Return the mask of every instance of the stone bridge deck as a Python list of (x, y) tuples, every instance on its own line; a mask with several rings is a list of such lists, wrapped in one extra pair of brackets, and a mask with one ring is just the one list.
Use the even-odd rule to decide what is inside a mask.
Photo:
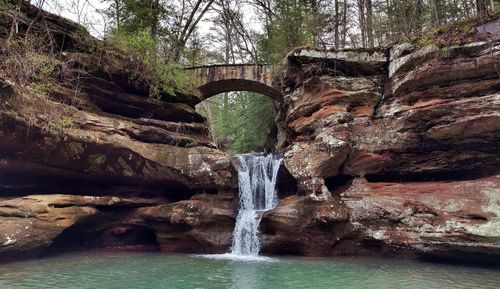
[(279, 87), (273, 86), (273, 82), (272, 78), (274, 70), (273, 65), (245, 64), (231, 64), (227, 65), (216, 65), (195, 67), (185, 68), (190, 74), (200, 81), (199, 88), (202, 98), (206, 99), (217, 94), (232, 91), (249, 91), (259, 93), (270, 97), (278, 101), (282, 101), (282, 94)]

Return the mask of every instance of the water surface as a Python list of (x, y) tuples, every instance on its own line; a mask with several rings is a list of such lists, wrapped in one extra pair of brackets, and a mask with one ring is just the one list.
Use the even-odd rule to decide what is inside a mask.
[(51, 258), (5, 264), (0, 264), (0, 289), (34, 288), (38, 289), (47, 288), (114, 288), (118, 289), (131, 288), (146, 288), (150, 289), (163, 288), (218, 288), (252, 289), (305, 288), (321, 289), (368, 288), (373, 289), (384, 288), (461, 289), (500, 288), (500, 271), (481, 268), (437, 264), (391, 259), (347, 258), (318, 259), (306, 258), (265, 258), (261, 260), (233, 260), (225, 258), (210, 258), (182, 255), (177, 256), (154, 253), (87, 253), (65, 255)]

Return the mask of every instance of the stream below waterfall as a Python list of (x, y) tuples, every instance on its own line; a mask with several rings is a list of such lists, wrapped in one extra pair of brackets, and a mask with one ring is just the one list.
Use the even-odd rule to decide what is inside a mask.
[(5, 289), (77, 289), (94, 289), (98, 288), (115, 289), (223, 289), (227, 288), (238, 289), (284, 289), (288, 288), (299, 289), (303, 288), (318, 289), (363, 289), (397, 289), (401, 288), (424, 289), (495, 289), (500, 288), (500, 275), (498, 270), (450, 265), (427, 263), (399, 259), (349, 258), (304, 258), (294, 257), (286, 258), (274, 257), (269, 261), (246, 261), (226, 259), (216, 260), (186, 255), (171, 255), (155, 253), (87, 253), (62, 255), (57, 257), (11, 263), (0, 265), (0, 288)]

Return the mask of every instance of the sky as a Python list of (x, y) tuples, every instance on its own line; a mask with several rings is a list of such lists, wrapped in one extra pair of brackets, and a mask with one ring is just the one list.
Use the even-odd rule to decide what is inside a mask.
[[(92, 35), (98, 38), (103, 38), (106, 27), (106, 20), (99, 11), (104, 10), (110, 3), (103, 3), (103, 0), (45, 0), (43, 8), (48, 11), (62, 16), (84, 25)], [(255, 19), (255, 12), (248, 4), (242, 7), (245, 23), (253, 29), (258, 30), (260, 29), (259, 25)], [(214, 13), (208, 12), (197, 27), (200, 34), (204, 35), (209, 34), (212, 24), (209, 19), (215, 17)]]
[(43, 7), (43, 9), (82, 24), (88, 29), (90, 33), (96, 37), (101, 38), (104, 36), (104, 32), (106, 28), (106, 22), (99, 10), (105, 9), (109, 5), (100, 0), (89, 0), (85, 1), (81, 0), (45, 0)]

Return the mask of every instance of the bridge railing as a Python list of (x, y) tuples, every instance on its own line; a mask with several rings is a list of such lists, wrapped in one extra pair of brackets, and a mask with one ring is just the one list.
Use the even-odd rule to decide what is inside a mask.
[(274, 66), (270, 64), (265, 64), (247, 63), (242, 63), (240, 64), (212, 64), (208, 65), (194, 66), (184, 67), (184, 69), (189, 70), (191, 70), (203, 68), (210, 68), (215, 67), (213, 68), (222, 67), (229, 67), (248, 66), (272, 66), (270, 67)]

